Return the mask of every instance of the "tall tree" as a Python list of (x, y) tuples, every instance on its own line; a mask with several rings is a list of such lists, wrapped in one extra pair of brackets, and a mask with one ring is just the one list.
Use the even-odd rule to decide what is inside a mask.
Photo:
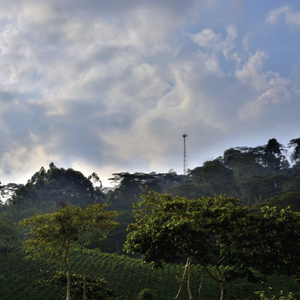
[(278, 172), (279, 171), (283, 168), (288, 168), (289, 164), (284, 154), (283, 155), (284, 147), (284, 146), (278, 142), (275, 138), (271, 138), (268, 142), (264, 149), (264, 153), (262, 157), (262, 160), (265, 166), (265, 167), (270, 168), (273, 174)]
[(18, 234), (17, 229), (13, 222), (9, 219), (1, 217), (0, 218), (0, 252), (4, 252), (7, 253), (12, 251), (17, 247), (18, 243)]
[(291, 157), (293, 161), (297, 161), (300, 157), (300, 138), (296, 138), (298, 139), (291, 139), (293, 140), (289, 141), (288, 146), (289, 148), (294, 147), (294, 149), (291, 155)]
[(217, 159), (205, 162), (202, 167), (198, 167), (193, 170), (189, 170), (188, 178), (190, 178), (192, 182), (190, 183), (183, 183), (167, 190), (167, 192), (174, 196), (176, 195), (189, 198), (190, 199), (202, 197), (207, 197), (216, 195), (225, 194), (228, 196), (232, 196), (239, 197), (239, 190), (233, 170), (227, 166), (222, 162), (221, 158), (217, 158)]
[(56, 213), (41, 215), (35, 215), (27, 219), (25, 219), (19, 223), (21, 226), (30, 228), (30, 230), (32, 237), (25, 241), (26, 251), (28, 253), (28, 257), (33, 259), (44, 254), (48, 256), (49, 260), (54, 262), (61, 261), (64, 263), (67, 269), (67, 281), (66, 300), (70, 300), (70, 288), (71, 268), (69, 260), (69, 249), (74, 246), (78, 238), (78, 232), (73, 220), (74, 212), (71, 207), (67, 206), (59, 209)]
[(146, 189), (161, 192), (161, 188), (159, 180), (155, 177), (153, 173), (148, 174), (142, 173), (137, 172), (133, 174), (126, 172), (119, 173), (114, 173), (112, 178), (108, 179), (113, 182), (116, 186), (115, 190), (110, 194), (107, 203), (114, 208), (122, 209), (126, 209), (131, 208), (133, 203), (137, 203), (141, 200), (140, 196)]
[[(186, 267), (189, 283), (191, 274), (190, 270), (192, 261), (197, 260), (208, 274), (221, 285), (221, 300), (224, 296), (224, 284), (238, 278), (246, 278), (251, 281), (257, 281), (268, 275), (276, 274), (297, 275), (300, 258), (296, 257), (300, 247), (300, 235), (299, 228), (300, 214), (292, 212), (289, 208), (277, 213), (275, 208), (262, 208), (263, 218), (250, 213), (247, 207), (240, 205), (237, 199), (224, 197), (202, 198), (191, 200), (181, 197), (171, 197), (167, 195), (153, 193), (143, 197), (144, 201), (136, 207), (135, 216), (136, 222), (128, 226), (129, 233), (124, 247), (127, 251), (142, 254), (145, 262), (151, 262), (155, 266), (162, 267), (164, 262), (171, 262), (183, 255), (189, 256)], [(209, 265), (213, 266), (217, 275), (213, 274)], [(188, 285), (189, 298), (192, 299), (192, 294)], [(200, 299), (201, 284), (198, 293), (198, 299)], [(184, 277), (180, 282), (180, 293)], [(227, 265), (221, 270), (221, 265)]]
[(263, 154), (264, 146), (258, 146), (254, 148), (248, 147), (240, 147), (232, 148), (225, 150), (223, 156), (224, 164), (233, 170), (235, 177), (239, 180), (243, 180), (249, 176), (267, 174), (265, 169), (260, 162), (261, 162), (261, 158)]
[(254, 175), (249, 177), (245, 180), (239, 183), (241, 192), (241, 196), (248, 205), (254, 205), (252, 204), (263, 203), (267, 199), (281, 194), (288, 191), (294, 191), (293, 183), (297, 182), (295, 178), (288, 174), (275, 174), (273, 175)]
[(80, 254), (82, 266), (83, 274), (83, 299), (86, 300), (86, 271), (84, 259), (83, 254), (83, 248), (89, 245), (96, 240), (100, 241), (107, 237), (110, 232), (115, 229), (116, 226), (120, 224), (113, 220), (118, 214), (114, 211), (105, 211), (106, 205), (99, 204), (95, 205), (90, 205), (85, 209), (77, 207), (73, 209), (75, 210), (74, 223), (76, 224), (78, 232), (78, 239), (77, 244), (79, 244), (80, 250)]
[(9, 202), (24, 210), (31, 207), (37, 207), (41, 212), (46, 210), (51, 211), (56, 210), (60, 202), (68, 203), (85, 207), (90, 204), (103, 203), (104, 195), (101, 189), (102, 185), (100, 179), (96, 173), (94, 173), (87, 178), (80, 172), (72, 169), (57, 168), (52, 162), (47, 171), (43, 167), (31, 177), (25, 185), (14, 190), (14, 195), (10, 198)]
[[(143, 258), (145, 262), (151, 262), (158, 267), (162, 267), (164, 262), (172, 262), (186, 254), (188, 258), (186, 269), (190, 269), (193, 260), (197, 260), (211, 277), (221, 284), (222, 296), (224, 291), (224, 285), (230, 272), (232, 273), (230, 279), (243, 276), (246, 271), (249, 276), (254, 274), (244, 269), (245, 265), (245, 261), (237, 260), (223, 275), (220, 271), (220, 266), (225, 258), (231, 258), (234, 251), (228, 249), (224, 257), (225, 249), (228, 243), (224, 243), (225, 232), (231, 219), (235, 221), (235, 227), (231, 225), (232, 229), (241, 227), (245, 222), (246, 216), (251, 217), (246, 208), (237, 205), (238, 199), (221, 197), (209, 198), (202, 198), (195, 200), (188, 200), (183, 197), (170, 197), (169, 195), (152, 193), (143, 197), (144, 201), (136, 207), (135, 216), (136, 222), (128, 226), (129, 233), (124, 247), (129, 252), (138, 253), (143, 254)], [(208, 266), (208, 264), (214, 264), (217, 273), (217, 277), (212, 274)], [(177, 297), (178, 299), (184, 278), (180, 282), (180, 287)], [(198, 291), (198, 299), (200, 299), (201, 284)], [(190, 287), (188, 286), (189, 297), (192, 299)], [(188, 281), (189, 283), (191, 274), (188, 270)], [(212, 235), (216, 235), (217, 239), (211, 239)], [(236, 249), (234, 253), (239, 253)], [(239, 273), (234, 271), (239, 269)]]
[(64, 263), (67, 269), (67, 279), (66, 300), (70, 300), (71, 274), (71, 268), (69, 260), (69, 250), (79, 244), (81, 251), (81, 260), (83, 265), (84, 279), (84, 296), (86, 292), (85, 283), (85, 271), (84, 262), (82, 254), (82, 247), (91, 243), (95, 235), (103, 237), (118, 224), (110, 219), (116, 214), (113, 212), (107, 212), (104, 210), (105, 206), (101, 204), (88, 206), (87, 210), (79, 207), (73, 207), (62, 204), (59, 210), (51, 214), (35, 215), (18, 223), (22, 226), (29, 228), (32, 235), (29, 239), (25, 241), (26, 250), (28, 257), (33, 259), (44, 254), (47, 255), (50, 261), (60, 261)]

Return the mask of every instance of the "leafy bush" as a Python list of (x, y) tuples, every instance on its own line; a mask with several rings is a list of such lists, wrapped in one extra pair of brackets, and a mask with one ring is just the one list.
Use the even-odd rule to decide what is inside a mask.
[[(282, 289), (278, 298), (277, 297), (273, 295), (269, 298), (264, 294), (267, 292), (263, 291), (259, 291), (253, 292), (258, 295), (259, 295), (260, 299), (261, 300), (291, 300), (295, 299), (293, 293), (289, 292), (290, 293), (286, 296), (284, 295)], [(271, 289), (273, 288), (269, 287), (270, 290), (273, 290)]]
[[(114, 291), (106, 287), (106, 282), (104, 278), (92, 278), (86, 275), (86, 280), (87, 298), (90, 299), (104, 300), (109, 299), (114, 295)], [(48, 279), (43, 279), (39, 281), (39, 284), (46, 285), (52, 285), (62, 288), (65, 292), (66, 286), (67, 276), (66, 272), (58, 271)], [(72, 299), (77, 300), (81, 300), (83, 293), (83, 279), (82, 275), (76, 274), (71, 274), (71, 291)], [(44, 276), (49, 272), (42, 272)]]
[(153, 291), (147, 288), (146, 288), (142, 290), (139, 294), (137, 298), (137, 300), (153, 300), (154, 298), (154, 296)]

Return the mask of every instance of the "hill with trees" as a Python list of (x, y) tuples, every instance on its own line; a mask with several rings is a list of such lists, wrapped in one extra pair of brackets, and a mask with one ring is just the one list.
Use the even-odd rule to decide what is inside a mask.
[[(100, 294), (91, 294), (87, 297), (119, 299), (134, 299), (154, 295), (154, 299), (173, 299), (176, 295), (175, 288), (188, 284), (189, 288), (183, 299), (191, 299), (192, 291), (199, 296), (199, 283), (202, 295), (206, 295), (207, 285), (220, 284), (226, 300), (233, 290), (241, 297), (245, 296), (238, 291), (247, 290), (249, 286), (255, 287), (255, 283), (247, 284), (245, 280), (255, 281), (268, 277), (270, 281), (279, 278), (285, 289), (296, 290), (289, 280), (299, 277), (297, 271), (298, 236), (286, 239), (297, 232), (300, 207), (300, 139), (292, 139), (286, 147), (273, 138), (265, 145), (254, 147), (236, 147), (225, 150), (223, 156), (207, 161), (202, 165), (188, 171), (187, 175), (178, 175), (172, 169), (167, 173), (130, 173), (126, 172), (114, 173), (110, 179), (114, 184), (114, 189), (104, 189), (96, 172), (86, 177), (79, 171), (57, 167), (52, 162), (47, 171), (43, 166), (25, 184), (11, 183), (0, 186), (2, 199), (0, 203), (0, 251), (2, 283), (7, 285), (1, 289), (9, 299), (21, 299), (30, 290), (18, 282), (30, 276), (34, 282), (38, 281), (46, 286), (32, 287), (36, 292), (30, 298), (42, 296), (47, 300), (47, 288), (52, 285), (58, 287), (50, 292), (56, 298), (65, 289), (67, 277), (74, 297), (82, 298), (80, 286), (85, 282), (86, 292), (98, 290)], [(30, 264), (23, 261), (25, 255), (23, 243), (35, 245), (31, 235), (41, 232), (44, 223), (46, 230), (40, 242), (44, 250), (37, 248), (36, 254), (54, 253), (51, 244), (44, 244), (49, 226), (56, 230), (63, 220), (61, 230), (69, 230), (69, 240), (57, 239), (56, 246), (67, 243), (69, 250), (60, 250), (66, 254), (60, 267), (55, 264), (49, 265), (44, 256)], [(104, 207), (107, 214), (115, 216), (113, 222), (120, 224), (103, 239), (99, 233), (105, 226), (97, 227), (93, 220), (94, 207), (98, 214)], [(138, 213), (138, 207), (142, 208), (148, 195), (157, 195), (154, 218), (135, 227), (140, 217), (151, 214), (150, 210)], [(108, 252), (118, 263), (104, 271), (105, 265), (92, 272), (91, 265), (100, 266), (95, 248), (101, 248), (102, 253)], [(141, 267), (141, 254), (144, 261), (165, 268), (152, 270), (146, 265)], [(66, 277), (67, 255), (68, 251), (74, 274), (69, 270)], [(135, 267), (149, 279), (144, 281), (143, 276), (133, 279)], [(23, 286), (19, 293), (11, 294), (14, 285)], [(37, 270), (42, 269), (49, 271), (44, 279)], [(209, 274), (203, 283), (199, 271)], [(35, 232), (29, 231), (34, 222), (38, 225)], [(152, 245), (156, 251), (148, 253), (147, 245)], [(180, 272), (186, 272), (191, 275), (180, 279)], [(128, 268), (119, 261), (119, 256), (127, 262)], [(189, 257), (194, 257), (184, 265), (179, 264)], [(130, 280), (142, 283), (133, 287)], [(19, 221), (30, 228), (23, 228), (18, 225)], [(54, 239), (49, 236), (49, 242), (54, 243)], [(11, 266), (15, 264), (15, 269), (6, 264), (10, 261)], [(192, 260), (197, 263), (191, 269)], [(256, 255), (249, 254), (254, 248)], [(293, 149), (289, 157), (288, 148)], [(238, 241), (234, 250), (231, 246)], [(262, 238), (256, 238), (259, 231)], [(247, 232), (246, 227), (254, 229)], [(8, 276), (10, 267), (13, 271)], [(237, 286), (244, 287), (237, 291)], [(35, 220), (32, 224), (27, 220)], [(136, 210), (132, 211), (134, 203)], [(126, 254), (127, 258), (119, 255)], [(241, 233), (244, 238), (240, 240)]]

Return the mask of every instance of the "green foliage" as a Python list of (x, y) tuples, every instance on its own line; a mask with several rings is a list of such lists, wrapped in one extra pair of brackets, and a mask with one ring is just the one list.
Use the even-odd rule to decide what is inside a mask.
[[(105, 205), (99, 204), (89, 206), (85, 209), (63, 205), (58, 211), (51, 214), (37, 215), (31, 217), (20, 222), (21, 226), (29, 228), (33, 236), (25, 241), (26, 251), (29, 253), (28, 258), (35, 258), (44, 254), (48, 256), (51, 261), (55, 262), (60, 261), (64, 263), (68, 270), (67, 283), (67, 300), (70, 298), (71, 270), (69, 262), (69, 250), (77, 245), (80, 245), (81, 255), (81, 259), (83, 267), (83, 277), (85, 280), (85, 272), (84, 261), (82, 253), (83, 246), (89, 245), (93, 240), (95, 236), (102, 238), (106, 236), (118, 224), (111, 220), (116, 214), (114, 211), (105, 211)], [(85, 289), (85, 282), (83, 288)]]
[(289, 148), (294, 147), (294, 149), (291, 155), (291, 159), (294, 161), (297, 161), (300, 157), (300, 138), (296, 138), (298, 139), (292, 139), (288, 144), (288, 146)]
[(113, 176), (115, 177), (108, 179), (113, 181), (117, 186), (115, 190), (109, 196), (107, 203), (115, 209), (123, 209), (132, 206), (132, 203), (136, 203), (140, 201), (140, 194), (147, 188), (151, 190), (158, 191), (162, 191), (158, 181), (153, 174), (137, 173), (131, 174), (127, 172), (123, 172), (121, 173), (114, 173)]
[[(136, 222), (128, 226), (129, 233), (123, 248), (130, 252), (143, 254), (143, 262), (150, 262), (155, 267), (162, 267), (164, 263), (174, 261), (184, 256), (188, 256), (185, 273), (191, 269), (192, 260), (199, 262), (213, 279), (220, 283), (222, 294), (225, 283), (241, 278), (246, 278), (251, 282), (258, 282), (269, 275), (278, 274), (293, 276), (298, 274), (300, 241), (300, 234), (299, 230), (300, 214), (293, 212), (289, 207), (277, 213), (276, 208), (265, 207), (261, 209), (262, 217), (251, 214), (248, 208), (240, 205), (237, 199), (224, 197), (202, 198), (191, 200), (181, 197), (172, 197), (164, 194), (150, 193), (143, 197), (144, 201), (136, 206), (135, 215)], [(217, 276), (208, 270), (209, 264), (214, 267)], [(220, 271), (221, 264), (226, 266)], [(190, 270), (188, 277), (190, 282)], [(179, 280), (181, 285), (183, 280)]]
[[(100, 300), (111, 299), (114, 294), (115, 294), (113, 290), (107, 287), (107, 283), (104, 278), (91, 278), (90, 276), (86, 276), (85, 280), (86, 282), (86, 294), (89, 299), (95, 299)], [(66, 293), (67, 274), (62, 271), (58, 271), (51, 275), (49, 279), (42, 279), (38, 281), (38, 284), (45, 285), (51, 285), (61, 289)], [(81, 300), (83, 293), (83, 284), (84, 280), (82, 275), (71, 273), (71, 282), (72, 300)], [(42, 276), (49, 276), (49, 272), (42, 272)]]
[(219, 158), (214, 160), (205, 162), (202, 167), (198, 167), (193, 170), (190, 170), (188, 176), (194, 182), (190, 183), (184, 183), (180, 185), (174, 187), (167, 190), (171, 195), (185, 197), (189, 199), (193, 199), (201, 197), (213, 197), (214, 195), (225, 194), (229, 196), (238, 196), (238, 188), (234, 174), (232, 170), (223, 164), (223, 163)]
[(276, 173), (277, 172), (283, 168), (288, 168), (289, 164), (282, 152), (284, 148), (283, 145), (279, 144), (275, 138), (268, 140), (268, 143), (264, 149), (264, 153), (262, 156), (262, 161), (264, 165), (272, 171), (272, 173)]
[[(90, 204), (103, 203), (104, 195), (101, 189), (102, 185), (100, 180), (96, 173), (94, 173), (87, 178), (80, 172), (72, 169), (57, 168), (52, 162), (47, 171), (43, 167), (31, 177), (26, 184), (15, 189), (12, 196), (7, 202), (13, 205), (9, 208), (14, 210), (16, 215), (18, 210), (29, 210), (33, 208), (37, 209), (38, 211), (31, 213), (52, 212), (58, 208), (60, 203), (78, 205), (85, 207)], [(31, 217), (27, 215), (23, 217)], [(22, 216), (19, 216), (19, 221)]]
[(240, 186), (242, 193), (245, 198), (251, 198), (253, 202), (257, 204), (259, 203), (263, 203), (266, 199), (282, 194), (287, 191), (292, 191), (299, 190), (299, 185), (295, 184), (299, 181), (292, 176), (288, 174), (276, 174), (274, 175), (256, 175), (250, 176), (245, 180), (240, 182)]
[(81, 245), (89, 245), (93, 240), (96, 233), (98, 238), (106, 237), (107, 235), (118, 223), (112, 220), (116, 215), (116, 213), (112, 211), (105, 211), (105, 205), (100, 204), (90, 205), (85, 209), (79, 207), (74, 207), (68, 206), (62, 207), (55, 212), (50, 214), (32, 216), (28, 219), (19, 222), (20, 226), (29, 228), (32, 237), (25, 241), (26, 250), (30, 258), (47, 254), (51, 260), (56, 261), (65, 257), (69, 248), (74, 246), (79, 243)]
[(182, 176), (178, 175), (171, 170), (167, 173), (158, 173), (152, 172), (148, 174), (139, 172), (133, 174), (127, 173), (129, 172), (114, 173), (112, 178), (109, 179), (116, 185), (114, 191), (109, 193), (108, 202), (107, 202), (113, 209), (124, 210), (131, 210), (133, 203), (137, 203), (141, 201), (141, 194), (145, 193), (145, 190), (150, 191), (162, 192), (176, 185), (182, 181)]
[(235, 176), (238, 180), (242, 180), (252, 175), (259, 175), (269, 173), (269, 170), (264, 167), (261, 163), (262, 159), (262, 156), (264, 152), (264, 146), (258, 146), (254, 148), (248, 147), (238, 147), (229, 149), (224, 151), (223, 159), (225, 165), (234, 171)]
[(47, 263), (47, 261), (42, 259), (38, 259), (34, 261), (25, 261), (21, 251), (15, 251), (12, 253), (0, 253), (0, 298), (4, 300), (8, 299), (11, 300), (22, 300), (26, 299), (35, 300), (47, 300), (60, 299), (63, 295), (60, 290), (52, 286), (39, 286), (36, 281), (40, 280), (40, 269), (51, 268), (51, 265)]
[(152, 290), (148, 288), (143, 289), (140, 293), (139, 293), (137, 298), (135, 299), (138, 300), (154, 300), (155, 298), (154, 299), (154, 294)]
[(189, 170), (186, 181), (167, 190), (167, 192), (173, 196), (185, 197), (189, 199), (193, 199), (201, 197), (212, 197), (215, 195), (223, 194), (234, 197), (239, 198), (244, 205), (251, 206), (258, 203), (262, 203), (268, 198), (290, 192), (299, 192), (300, 173), (298, 163), (298, 139), (294, 139), (289, 143), (289, 147), (295, 147), (293, 154), (296, 159), (294, 159), (295, 164), (290, 167), (287, 157), (287, 151), (284, 146), (279, 143), (275, 138), (269, 140), (266, 145), (254, 147), (238, 147), (227, 149), (222, 157), (209, 161), (204, 162), (203, 166)]
[[(118, 216), (116, 216), (115, 221), (119, 223), (119, 224), (115, 229), (114, 231), (109, 234), (108, 238), (102, 241), (101, 245), (98, 244), (100, 243), (94, 242), (91, 246), (92, 248), (99, 247), (101, 247), (101, 251), (111, 253), (125, 254), (126, 252), (123, 251), (123, 245), (126, 239), (127, 232), (127, 228), (128, 224), (134, 222), (134, 217), (132, 212), (127, 210), (123, 210), (125, 211), (118, 211)], [(108, 206), (108, 210), (112, 209)]]
[[(100, 277), (105, 279), (107, 283), (106, 287), (114, 290), (116, 294), (113, 299), (131, 300), (136, 299), (142, 289), (148, 288), (155, 292), (155, 300), (172, 300), (175, 298), (179, 285), (177, 278), (183, 273), (184, 267), (182, 264), (165, 264), (163, 268), (159, 269), (151, 269), (148, 265), (142, 264), (141, 260), (127, 257), (123, 255), (110, 254), (92, 250), (84, 249), (84, 255), (87, 267), (87, 276), (94, 278)], [(40, 269), (46, 270), (50, 270), (49, 274), (55, 273), (57, 266), (49, 263), (44, 259), (40, 259), (32, 261), (25, 261), (20, 253), (16, 254), (8, 254), (2, 253), (0, 256), (0, 283), (1, 299), (18, 300), (30, 299), (31, 300), (46, 300), (61, 299), (63, 295), (62, 289), (51, 285), (38, 285), (37, 282), (45, 278), (41, 277)], [(286, 291), (290, 291), (299, 298), (299, 285), (290, 278), (275, 276), (267, 277), (267, 283), (250, 283), (243, 279), (238, 279), (226, 286), (226, 292), (225, 299), (259, 299), (258, 295), (254, 294), (254, 291), (265, 290), (268, 297), (272, 295), (280, 296), (280, 290)], [(205, 279), (202, 292), (202, 299), (219, 299), (219, 284), (208, 276)], [(74, 273), (81, 274), (82, 268), (79, 249), (75, 249), (71, 256), (71, 266)], [(194, 295), (198, 288), (199, 282), (197, 279), (202, 270), (201, 265), (193, 265), (192, 272), (191, 290)], [(184, 300), (189, 300), (186, 290), (183, 290), (179, 299)], [(273, 287), (272, 293), (268, 292), (268, 285)], [(211, 272), (217, 276), (214, 270), (211, 267)], [(187, 284), (186, 278), (183, 285)], [(221, 273), (223, 268), (221, 265), (220, 269)]]
[(2, 252), (6, 253), (14, 251), (19, 245), (19, 241), (17, 228), (11, 220), (6, 218), (0, 217), (0, 253)]
[(300, 192), (291, 192), (287, 193), (284, 193), (280, 195), (272, 197), (266, 200), (262, 203), (259, 203), (254, 205), (250, 208), (250, 212), (255, 214), (260, 213), (262, 207), (267, 206), (265, 205), (272, 207), (276, 207), (277, 211), (283, 209), (288, 206), (290, 206), (293, 211), (300, 212)]
[[(291, 300), (295, 299), (293, 293), (291, 292), (290, 291), (286, 297), (281, 289), (279, 297), (277, 297), (274, 295), (273, 295), (269, 297), (266, 296), (266, 292), (264, 291), (259, 291), (253, 292), (258, 295), (259, 295), (260, 300)], [(272, 290), (271, 286), (270, 288), (269, 286), (269, 290)]]
[(193, 199), (198, 198), (202, 196), (206, 197), (209, 196), (210, 192), (207, 187), (199, 186), (199, 184), (197, 183), (183, 183), (179, 185), (171, 188), (167, 190), (167, 193), (173, 196), (185, 197), (189, 199)]

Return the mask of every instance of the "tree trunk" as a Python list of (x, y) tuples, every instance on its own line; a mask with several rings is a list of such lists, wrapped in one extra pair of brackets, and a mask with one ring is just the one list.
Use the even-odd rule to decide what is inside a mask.
[(64, 261), (66, 265), (68, 270), (67, 277), (67, 287), (66, 296), (66, 300), (70, 300), (71, 281), (71, 269), (68, 263), (67, 258), (68, 251), (69, 247), (69, 244), (66, 249), (66, 251), (64, 257)]
[(86, 300), (86, 279), (85, 266), (83, 256), (82, 249), (83, 247), (81, 246), (80, 248), (81, 258), (83, 273), (83, 299)]
[(220, 265), (225, 258), (225, 257), (226, 256), (222, 257), (220, 261), (216, 264), (216, 271), (218, 275), (220, 281), (221, 287), (221, 291), (220, 300), (223, 300), (224, 294), (224, 288), (225, 282), (224, 278), (222, 278), (219, 268)]
[(201, 280), (198, 291), (197, 292), (197, 300), (200, 300), (201, 298), (201, 292), (203, 287), (204, 277), (206, 272), (205, 268), (202, 268), (202, 273)]
[(189, 258), (189, 267), (188, 278), (187, 287), (189, 296), (189, 300), (192, 300), (192, 296), (190, 284), (191, 284), (191, 266), (192, 260), (193, 259)]
[(189, 265), (189, 258), (188, 258), (186, 263), (184, 272), (183, 276), (181, 280), (177, 278), (177, 275), (176, 277), (179, 282), (180, 282), (180, 286), (177, 294), (175, 298), (175, 300), (177, 300), (178, 299), (182, 289), (184, 279), (186, 275), (187, 269)]
[(221, 291), (220, 300), (223, 300), (224, 294), (224, 289), (225, 283), (221, 283)]

